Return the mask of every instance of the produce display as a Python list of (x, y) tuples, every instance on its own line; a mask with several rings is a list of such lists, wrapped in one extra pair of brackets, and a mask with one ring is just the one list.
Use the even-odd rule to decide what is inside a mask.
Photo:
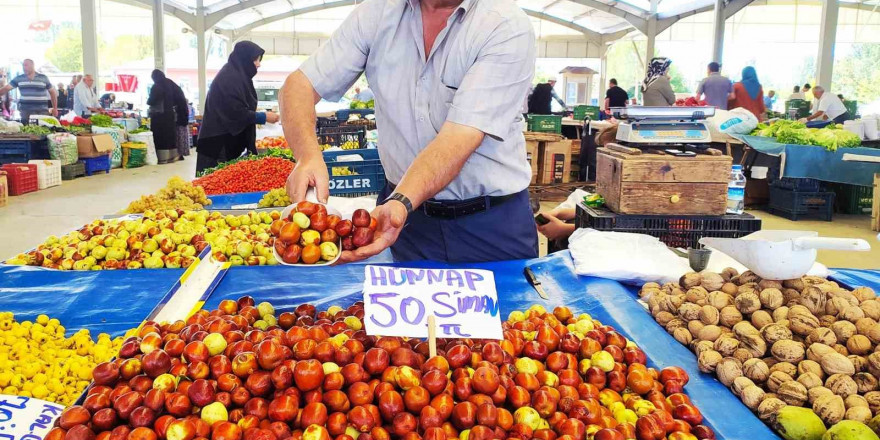
[(36, 398), (65, 405), (73, 404), (92, 379), (92, 370), (97, 364), (109, 361), (117, 352), (123, 341), (121, 337), (111, 340), (109, 335), (103, 333), (98, 335), (97, 342), (92, 340), (88, 330), (80, 330), (69, 338), (65, 338), (65, 327), (56, 319), (43, 315), (37, 316), (35, 322), (28, 321), (18, 322), (12, 312), (0, 312), (0, 393), (8, 395), (17, 395)]
[(61, 120), (60, 122), (62, 126), (66, 127), (74, 126), (78, 126), (83, 127), (92, 125), (92, 120), (78, 116), (75, 116), (72, 121)]
[(816, 145), (824, 147), (827, 151), (835, 151), (839, 148), (856, 147), (861, 146), (861, 138), (856, 134), (844, 129), (842, 124), (831, 124), (823, 128), (806, 128), (805, 124), (796, 121), (786, 120), (780, 120), (768, 125), (760, 122), (751, 135), (775, 138), (777, 142), (785, 144), (808, 145)]
[(94, 114), (90, 116), (91, 125), (99, 127), (113, 127), (117, 125), (113, 121), (111, 117), (103, 114)]
[[(348, 140), (338, 147), (343, 150), (351, 150), (360, 149), (361, 147), (359, 142), (355, 140)], [(334, 146), (327, 144), (323, 144), (319, 146), (323, 152), (331, 148), (334, 148)]]
[(273, 265), (277, 263), (272, 253), (273, 240), (269, 233), (270, 225), (282, 215), (278, 211), (242, 214), (238, 216), (206, 211), (165, 210), (144, 212), (143, 218), (99, 220), (61, 237), (50, 236), (34, 250), (7, 260), (5, 264), (38, 266), (63, 270), (95, 270), (155, 268), (187, 268), (195, 261), (195, 257), (210, 244), (213, 258), (219, 261), (228, 261), (233, 265)]
[(331, 167), (331, 176), (344, 176), (359, 175), (359, 173), (353, 170), (347, 166), (341, 166), (337, 167)]
[(50, 128), (40, 125), (32, 124), (30, 125), (23, 125), (20, 129), (21, 133), (29, 134), (37, 136), (45, 136), (51, 134), (52, 130)]
[(283, 136), (273, 136), (262, 138), (256, 141), (256, 148), (261, 149), (277, 148), (284, 149), (288, 149), (288, 144), (286, 140)]
[(425, 340), (368, 336), (363, 329), (364, 309), (360, 301), (346, 309), (334, 306), (318, 314), (314, 305), (303, 304), (276, 317), (273, 305), (244, 296), (237, 301), (224, 299), (215, 311), (200, 311), (187, 320), (166, 324), (146, 323), (136, 336), (124, 341), (117, 360), (99, 364), (93, 371), (94, 384), (82, 405), (66, 408), (46, 440), (110, 439), (167, 440), (258, 440), (451, 439), (484, 440), (492, 438), (582, 440), (667, 439), (672, 440), (715, 439), (714, 431), (702, 424), (703, 416), (682, 391), (689, 378), (679, 367), (647, 368), (645, 353), (619, 333), (584, 314), (576, 316), (562, 306), (549, 313), (541, 306), (513, 312), (503, 325), (504, 341), (439, 339), (436, 356), (431, 358)]
[(361, 101), (354, 98), (350, 103), (350, 109), (373, 109), (375, 104), (374, 100), (365, 101)]
[(294, 160), (292, 153), (289, 149), (270, 148), (267, 152), (255, 155), (250, 155), (244, 156), (225, 162), (223, 162), (214, 167), (205, 169), (201, 173), (197, 173), (196, 177), (201, 177), (207, 175), (236, 163), (242, 162), (243, 161), (258, 160), (268, 157), (274, 157), (285, 158), (292, 161)]
[(288, 207), (291, 203), (285, 187), (272, 189), (265, 194), (258, 203), (258, 207), (262, 208), (273, 207)]
[[(880, 432), (880, 350), (880, 302), (872, 290), (864, 287), (850, 291), (827, 279), (816, 277), (779, 281), (761, 279), (750, 271), (739, 274), (729, 267), (721, 273), (687, 273), (676, 283), (663, 284), (647, 283), (640, 290), (640, 297), (646, 301), (653, 316), (674, 338), (695, 351), (701, 371), (712, 373), (762, 419), (773, 427), (786, 439), (878, 439), (865, 424)], [(858, 437), (835, 436), (837, 432), (848, 430), (855, 426), (868, 434)]]
[(684, 99), (677, 99), (674, 105), (677, 106), (685, 106), (689, 107), (700, 106), (705, 106), (709, 104), (704, 100), (698, 100), (694, 97), (689, 97)]
[(272, 223), (270, 230), (275, 239), (274, 248), (277, 256), (286, 264), (314, 264), (334, 261), (341, 250), (353, 250), (372, 243), (377, 224), (376, 219), (371, 217), (370, 213), (364, 209), (355, 210), (351, 220), (344, 220), (338, 215), (328, 213), (325, 206), (307, 201), (301, 201), (293, 208), (287, 218), (277, 220)]
[(258, 159), (238, 161), (194, 180), (193, 184), (204, 188), (206, 194), (210, 195), (267, 191), (284, 186), (288, 176), (293, 169), (294, 164), (291, 160), (275, 157), (263, 157)]
[(199, 210), (211, 204), (211, 200), (207, 198), (204, 188), (185, 181), (177, 176), (173, 176), (168, 182), (165, 187), (161, 189), (155, 194), (145, 195), (130, 203), (126, 210), (127, 213), (142, 213), (146, 211), (152, 211), (172, 209), (180, 209), (186, 211), (195, 210)]

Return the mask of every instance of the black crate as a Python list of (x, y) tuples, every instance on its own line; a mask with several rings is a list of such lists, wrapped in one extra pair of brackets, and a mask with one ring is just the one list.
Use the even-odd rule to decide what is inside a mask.
[(0, 138), (0, 164), (19, 163), (26, 163), (30, 160), (46, 159), (50, 159), (48, 142), (47, 138), (45, 136), (35, 139), (30, 137), (12, 138)]
[(335, 118), (322, 117), (318, 117), (316, 123), (316, 129), (319, 129), (327, 127), (335, 127), (339, 126), (341, 122)]
[(782, 178), (770, 181), (770, 185), (778, 188), (804, 192), (818, 192), (821, 188), (821, 183), (819, 180), (807, 178)]
[(78, 177), (85, 176), (85, 165), (81, 162), (77, 162), (67, 165), (62, 165), (61, 169), (62, 175), (62, 180), (72, 180)]
[(761, 220), (749, 214), (713, 216), (674, 216), (652, 215), (633, 215), (617, 214), (603, 208), (588, 207), (582, 203), (578, 203), (576, 217), (577, 228), (591, 228), (596, 230), (647, 234), (657, 238), (667, 246), (685, 248), (700, 248), (699, 239), (704, 237), (737, 238), (745, 236), (761, 229)]
[[(327, 129), (323, 129), (321, 133), (317, 136), (319, 145), (325, 145), (331, 147), (337, 147), (345, 149), (360, 149), (366, 147), (365, 136), (365, 132), (363, 129), (355, 130), (348, 129), (341, 132), (333, 133), (322, 132)], [(334, 131), (340, 129), (349, 127), (338, 127), (333, 129)]]
[(834, 202), (835, 194), (832, 192), (811, 192), (797, 191), (771, 186), (768, 210), (770, 213), (781, 216), (790, 220), (796, 221), (802, 218), (816, 218), (831, 222), (834, 209)]

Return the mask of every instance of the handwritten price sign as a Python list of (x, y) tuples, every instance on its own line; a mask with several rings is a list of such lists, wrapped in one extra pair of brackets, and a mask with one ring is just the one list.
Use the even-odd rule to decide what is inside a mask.
[(363, 291), (365, 307), (364, 321), (367, 333), (371, 335), (417, 337), (427, 337), (427, 318), (431, 315), (435, 316), (438, 338), (460, 338), (503, 339), (500, 312), (493, 273), (485, 270), (455, 269), (415, 269), (366, 265), (365, 270), (365, 279)]
[(18, 396), (0, 395), (0, 440), (42, 440), (51, 429), (56, 418), (60, 416), (64, 406), (32, 398)]

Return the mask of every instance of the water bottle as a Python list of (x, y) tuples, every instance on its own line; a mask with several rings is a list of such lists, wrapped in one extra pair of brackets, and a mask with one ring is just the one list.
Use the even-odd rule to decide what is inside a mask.
[(742, 214), (744, 210), (744, 201), (746, 182), (746, 178), (742, 170), (742, 165), (733, 165), (728, 186), (727, 209), (727, 214)]

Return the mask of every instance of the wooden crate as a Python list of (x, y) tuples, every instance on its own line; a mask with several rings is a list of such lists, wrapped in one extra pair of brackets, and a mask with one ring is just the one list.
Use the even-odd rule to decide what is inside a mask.
[(664, 215), (668, 214), (687, 215), (723, 215), (726, 211), (727, 185), (730, 174), (732, 159), (728, 156), (698, 155), (694, 157), (679, 157), (663, 154), (631, 154), (599, 147), (597, 158), (597, 191), (605, 198), (607, 207), (619, 214)]
[(538, 161), (537, 184), (566, 183), (570, 181), (571, 165), (570, 160), (571, 150), (570, 152), (571, 142), (566, 140), (555, 142), (540, 142), (538, 150)]

